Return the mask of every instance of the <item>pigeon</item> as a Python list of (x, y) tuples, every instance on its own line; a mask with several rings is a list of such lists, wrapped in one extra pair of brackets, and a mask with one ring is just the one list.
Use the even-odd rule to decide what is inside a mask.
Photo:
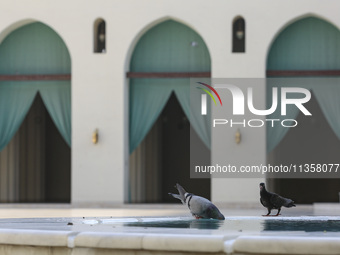
[(264, 183), (260, 183), (260, 201), (262, 205), (268, 209), (268, 214), (262, 216), (270, 216), (271, 210), (274, 209), (278, 209), (278, 210), (277, 214), (272, 216), (276, 216), (280, 215), (281, 207), (283, 206), (288, 208), (293, 207), (295, 207), (294, 201), (290, 199), (282, 197), (279, 195), (275, 193), (269, 192), (266, 190), (265, 185)]
[(193, 216), (197, 219), (212, 219), (225, 220), (225, 217), (213, 203), (207, 199), (200, 196), (197, 196), (193, 194), (186, 192), (182, 186), (177, 183), (174, 187), (178, 190), (179, 194), (167, 193), (170, 195), (177, 199), (178, 199), (185, 205), (187, 204), (188, 207)]

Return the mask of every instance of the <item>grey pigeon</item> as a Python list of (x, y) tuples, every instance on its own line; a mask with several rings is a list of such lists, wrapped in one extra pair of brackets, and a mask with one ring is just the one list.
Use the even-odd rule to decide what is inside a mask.
[(226, 218), (221, 213), (219, 210), (212, 202), (205, 198), (186, 192), (182, 186), (178, 184), (174, 187), (178, 190), (179, 194), (167, 193), (170, 195), (180, 200), (185, 206), (186, 203), (188, 207), (193, 216), (197, 219), (201, 218), (206, 219), (210, 219), (210, 218), (214, 219), (223, 220)]
[(274, 209), (278, 209), (278, 210), (277, 214), (272, 216), (276, 216), (280, 215), (281, 207), (283, 206), (288, 208), (293, 207), (295, 207), (294, 201), (290, 199), (282, 197), (279, 195), (275, 193), (269, 192), (266, 190), (265, 185), (264, 183), (260, 183), (260, 201), (262, 205), (268, 209), (268, 214), (263, 216), (270, 216), (271, 210)]

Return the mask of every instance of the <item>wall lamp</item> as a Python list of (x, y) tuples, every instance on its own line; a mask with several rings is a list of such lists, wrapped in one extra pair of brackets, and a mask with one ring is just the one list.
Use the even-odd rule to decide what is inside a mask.
[(93, 133), (92, 134), (92, 140), (93, 144), (97, 144), (98, 142), (98, 129), (95, 129)]
[(241, 134), (239, 129), (238, 128), (235, 134), (235, 140), (236, 144), (240, 144), (241, 140)]

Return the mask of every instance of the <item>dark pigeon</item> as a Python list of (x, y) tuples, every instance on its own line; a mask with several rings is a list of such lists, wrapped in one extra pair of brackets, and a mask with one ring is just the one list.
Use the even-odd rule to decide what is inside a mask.
[(270, 216), (271, 210), (273, 209), (277, 209), (278, 211), (276, 215), (273, 216), (277, 216), (280, 215), (281, 207), (283, 206), (288, 208), (293, 207), (295, 207), (294, 201), (290, 199), (282, 197), (279, 195), (275, 193), (269, 192), (266, 190), (265, 185), (264, 183), (260, 183), (260, 201), (262, 205), (268, 209), (268, 214), (263, 216)]
[(178, 190), (179, 194), (167, 193), (170, 195), (180, 200), (183, 204), (187, 204), (188, 207), (193, 216), (197, 219), (201, 218), (206, 219), (213, 219), (224, 220), (225, 218), (224, 216), (219, 210), (212, 202), (205, 198), (186, 192), (182, 186), (178, 184), (174, 187)]

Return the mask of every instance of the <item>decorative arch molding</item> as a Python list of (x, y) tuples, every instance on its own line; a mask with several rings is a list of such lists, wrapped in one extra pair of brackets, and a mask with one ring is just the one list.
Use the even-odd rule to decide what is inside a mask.
[[(71, 79), (71, 73), (63, 73), (61, 74), (40, 74), (8, 75), (0, 75), (0, 81), (56, 81), (70, 81)], [(47, 24), (38, 20), (30, 19), (26, 19), (14, 23), (8, 27), (0, 33), (0, 45), (2, 44), (5, 39), (18, 29), (19, 29), (27, 25), (35, 23), (40, 23), (52, 30), (61, 40), (65, 46), (67, 50), (67, 52), (71, 63), (71, 55), (69, 49), (66, 44), (64, 39), (62, 37), (54, 28)]]
[(277, 31), (276, 31), (271, 39), (268, 44), (266, 48), (265, 63), (267, 63), (267, 60), (271, 49), (273, 44), (277, 38), (281, 33), (283, 31), (288, 27), (298, 21), (302, 19), (312, 17), (320, 19), (329, 23), (340, 30), (340, 26), (339, 26), (332, 20), (324, 16), (314, 13), (307, 13), (295, 17), (284, 23), (279, 26)]
[(154, 20), (147, 24), (143, 26), (135, 36), (129, 46), (126, 56), (124, 68), (125, 72), (128, 72), (130, 67), (130, 63), (133, 52), (137, 44), (141, 37), (153, 27), (163, 22), (168, 20), (172, 20), (182, 24), (188, 27), (200, 35), (205, 44), (208, 49), (209, 54), (211, 55), (209, 47), (207, 43), (201, 35), (197, 28), (192, 25), (184, 20), (181, 19), (176, 17), (170, 16), (164, 16), (162, 17)]
[(11, 33), (17, 29), (23, 26), (31, 23), (38, 22), (38, 20), (32, 19), (24, 19), (20, 21), (18, 21), (8, 26), (3, 30), (0, 33), (0, 43)]
[(69, 45), (68, 44), (66, 38), (63, 37), (56, 27), (44, 21), (36, 19), (26, 18), (28, 19), (23, 19), (15, 22), (8, 26), (6, 26), (2, 31), (0, 27), (0, 45), (4, 39), (10, 34), (21, 27), (35, 22), (39, 22), (49, 27), (50, 28), (61, 38), (65, 45), (68, 50), (68, 51), (70, 58), (71, 64), (72, 62), (72, 56)]

